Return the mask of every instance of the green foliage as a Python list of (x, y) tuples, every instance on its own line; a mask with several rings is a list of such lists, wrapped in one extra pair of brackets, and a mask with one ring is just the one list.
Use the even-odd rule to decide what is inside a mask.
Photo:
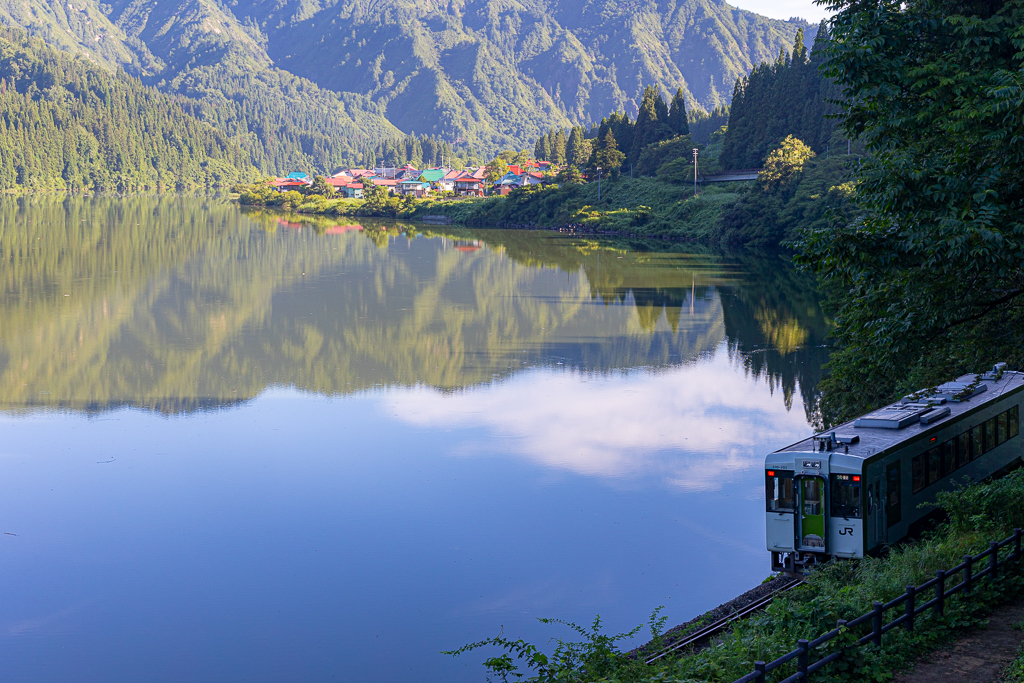
[[(645, 668), (643, 664), (620, 650), (617, 643), (631, 638), (642, 630), (642, 624), (627, 632), (611, 635), (603, 634), (600, 616), (596, 616), (589, 628), (558, 619), (539, 618), (540, 623), (565, 625), (585, 639), (577, 642), (556, 638), (557, 645), (550, 658), (541, 652), (537, 647), (522, 640), (512, 640), (499, 636), (463, 646), (456, 650), (441, 652), (451, 656), (458, 656), (485, 647), (496, 647), (504, 650), (504, 654), (486, 659), (483, 666), (489, 671), (488, 681), (497, 676), (504, 683), (511, 676), (518, 679), (523, 677), (514, 661), (519, 660), (535, 674), (525, 679), (525, 683), (582, 683), (606, 679), (611, 676), (621, 677), (624, 671), (639, 672)], [(658, 641), (666, 620), (660, 613), (663, 607), (658, 607), (652, 613), (648, 622), (652, 638)]]
[(122, 190), (142, 188), (180, 188), (224, 185), (256, 175), (248, 154), (241, 147), (212, 126), (188, 113), (188, 103), (159, 92), (120, 72), (109, 74), (84, 61), (48, 48), (39, 39), (29, 39), (18, 29), (0, 28), (0, 188), (55, 189), (104, 188)]
[(736, 81), (729, 113), (728, 130), (725, 137), (721, 164), (726, 169), (759, 168), (769, 152), (789, 135), (804, 141), (815, 152), (824, 153), (832, 138), (837, 122), (825, 117), (836, 109), (829, 101), (837, 97), (835, 86), (821, 75), (820, 69), (829, 45), (829, 33), (824, 24), (818, 30), (812, 55), (808, 59), (801, 28), (791, 53), (781, 52), (773, 63), (763, 62), (748, 75)]
[(815, 156), (814, 151), (802, 141), (789, 134), (765, 159), (763, 168), (758, 175), (758, 182), (766, 192), (776, 191), (794, 182), (795, 178), (801, 173), (806, 162)]
[(555, 179), (558, 183), (569, 185), (580, 185), (584, 183), (584, 179), (580, 170), (576, 165), (570, 165), (558, 173)]
[(567, 144), (567, 163), (578, 168), (584, 168), (587, 164), (591, 156), (591, 142), (585, 138), (585, 133), (583, 129), (575, 126), (571, 131)]
[(495, 196), (484, 199), (436, 203), (430, 207), (429, 212), (451, 216), (455, 222), (478, 226), (531, 225), (544, 226), (561, 226), (569, 224), (581, 224), (587, 228), (628, 234), (657, 235), (709, 242), (719, 241), (721, 233), (721, 215), (741, 197), (726, 187), (709, 188), (696, 198), (692, 197), (692, 188), (681, 188), (649, 178), (631, 179), (623, 175), (616, 180), (604, 176), (599, 201), (597, 182), (576, 185), (563, 176), (563, 185), (536, 185), (515, 189), (506, 196)]
[[(680, 135), (684, 136), (689, 135), (689, 129), (688, 120), (682, 88), (679, 88), (673, 97), (669, 108), (667, 124), (671, 135)], [(798, 35), (803, 35), (799, 31)]]
[(627, 154), (627, 161), (636, 165), (646, 147), (668, 138), (672, 135), (668, 122), (668, 110), (660, 91), (659, 86), (646, 86), (642, 95), (636, 122), (634, 126), (632, 147)]
[[(1024, 683), (1024, 644), (1018, 649), (1018, 655), (1003, 671), (1000, 679), (1001, 683)], [(1024, 621), (1015, 625), (1018, 630), (1024, 630)]]
[(729, 124), (729, 107), (724, 105), (715, 108), (710, 113), (700, 109), (692, 110), (688, 113), (688, 127), (693, 140), (705, 145), (711, 143), (711, 135)]
[(604, 169), (607, 173), (611, 174), (618, 171), (625, 159), (625, 154), (620, 151), (613, 133), (610, 127), (598, 142), (598, 144), (593, 154), (592, 167)]
[(668, 170), (663, 174), (660, 170), (664, 165), (673, 162), (687, 166), (689, 170), (689, 180), (692, 181), (693, 177), (692, 151), (694, 147), (702, 147), (694, 144), (690, 136), (677, 136), (670, 139), (657, 142), (645, 147), (635, 165), (634, 174), (652, 176), (656, 174), (670, 182), (676, 182), (675, 175)]
[(870, 152), (857, 172), (858, 216), (807, 232), (800, 244), (803, 262), (815, 270), (834, 297), (839, 350), (833, 357), (822, 414), (830, 422), (856, 414), (891, 398), (967, 371), (981, 371), (1000, 359), (1020, 368), (1024, 363), (1024, 281), (1020, 265), (1024, 252), (1024, 186), (1019, 181), (1024, 155), (1020, 124), (1024, 114), (1024, 8), (1018, 3), (960, 5), (932, 0), (907, 6), (884, 3), (865, 4), (837, 0), (828, 4), (836, 13), (825, 68), (849, 102), (841, 120), (847, 135), (861, 140)]
[(506, 175), (509, 171), (509, 164), (503, 159), (499, 157), (489, 162), (486, 168), (486, 179), (488, 184), (492, 184), (496, 182)]
[(334, 187), (326, 182), (325, 176), (317, 175), (310, 186), (306, 190), (306, 194), (314, 194), (329, 197), (335, 193)]
[(855, 186), (851, 179), (856, 158), (844, 156), (806, 158), (799, 171), (793, 168), (786, 172), (785, 181), (781, 175), (772, 183), (752, 182), (739, 201), (724, 214), (722, 221), (722, 240), (729, 244), (768, 247), (786, 243), (809, 231), (821, 229), (829, 224), (829, 216), (835, 217), (855, 214), (853, 201)]
[(402, 138), (384, 140), (363, 151), (361, 158), (364, 166), (368, 168), (377, 167), (399, 167), (410, 164), (419, 170), (425, 167), (437, 167), (447, 163), (455, 167), (460, 167), (470, 160), (464, 149), (457, 151), (450, 142), (432, 135), (409, 135)]

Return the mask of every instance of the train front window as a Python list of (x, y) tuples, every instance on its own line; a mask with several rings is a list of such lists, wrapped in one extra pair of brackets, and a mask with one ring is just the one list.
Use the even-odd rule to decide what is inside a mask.
[(767, 470), (766, 475), (766, 488), (767, 512), (795, 512), (794, 480), (792, 471), (774, 470)]
[(842, 474), (832, 474), (831, 505), (831, 514), (835, 517), (853, 518), (860, 519), (862, 506), (862, 494), (861, 479), (860, 475)]

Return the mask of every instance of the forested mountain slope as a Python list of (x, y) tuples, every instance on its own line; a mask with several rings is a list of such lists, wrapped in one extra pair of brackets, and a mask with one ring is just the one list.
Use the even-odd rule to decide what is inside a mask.
[(48, 47), (40, 39), (28, 39), (21, 30), (0, 27), (0, 188), (66, 189), (103, 188), (120, 190), (163, 187), (177, 188), (218, 185), (252, 177), (257, 173), (245, 151), (219, 129), (186, 113), (189, 102), (145, 85), (121, 71), (110, 73), (82, 59)]
[(386, 105), (388, 118), (403, 130), (463, 137), (482, 148), (523, 147), (552, 126), (595, 122), (609, 111), (635, 112), (644, 85), (657, 84), (667, 93), (682, 86), (688, 102), (709, 108), (728, 103), (734, 81), (761, 61), (773, 59), (784, 46), (788, 50), (800, 24), (769, 19), (730, 7), (720, 0), (468, 0), (428, 4), (414, 0), (240, 0), (233, 12), (258, 26), (268, 37), (268, 52), (280, 66), (331, 89), (362, 93)]
[(237, 139), (263, 171), (280, 171), (290, 166), (324, 171), (336, 164), (357, 161), (358, 152), (380, 141), (413, 132), (467, 144), (484, 157), (503, 147), (524, 148), (550, 127), (592, 123), (613, 109), (634, 113), (643, 85), (658, 84), (666, 93), (682, 86), (688, 102), (708, 108), (727, 103), (735, 79), (790, 45), (800, 23), (773, 20), (731, 7), (719, 0), (452, 0), (443, 3), (414, 0), (233, 0), (230, 5), (202, 0), (116, 0), (110, 5), (91, 0), (52, 3), (41, 0), (0, 0), (0, 20), (108, 68), (120, 67), (160, 89), (196, 99), (196, 113)]
[(154, 0), (123, 0), (110, 6), (94, 0), (74, 0), (65, 4), (33, 0), (0, 0), (0, 22), (24, 28), (54, 47), (65, 49), (109, 70), (119, 67), (166, 92), (188, 95), (193, 101), (193, 114), (212, 123), (238, 142), (262, 171), (269, 173), (288, 168), (327, 170), (337, 165), (356, 161), (356, 150), (363, 141), (395, 137), (401, 134), (383, 115), (383, 108), (356, 94), (331, 92), (277, 68), (265, 51), (265, 40), (258, 30), (242, 26), (231, 12), (217, 3), (193, 0), (158, 3)]

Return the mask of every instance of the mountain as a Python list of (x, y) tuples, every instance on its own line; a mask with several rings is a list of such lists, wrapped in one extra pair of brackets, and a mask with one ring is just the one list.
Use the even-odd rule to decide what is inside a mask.
[(168, 93), (188, 96), (190, 113), (212, 124), (237, 141), (265, 174), (288, 168), (325, 170), (356, 161), (360, 142), (400, 136), (401, 132), (388, 122), (381, 106), (360, 95), (327, 91), (310, 82), (274, 67), (260, 32), (243, 26), (230, 11), (217, 3), (197, 0), (164, 3), (153, 0), (138, 0), (107, 5), (94, 0), (73, 0), (64, 4), (33, 0), (0, 0), (0, 23), (21, 27), (55, 47), (66, 50), (110, 71), (119, 68)]
[(333, 90), (359, 92), (386, 106), (387, 117), (402, 130), (463, 138), (482, 149), (527, 146), (549, 127), (593, 123), (612, 110), (622, 110), (634, 115), (644, 86), (656, 84), (670, 94), (682, 87), (688, 103), (709, 110), (728, 102), (734, 81), (762, 61), (774, 59), (782, 48), (789, 49), (801, 23), (773, 20), (730, 7), (721, 0), (460, 0), (426, 3), (415, 0), (239, 0), (233, 11), (267, 35), (268, 54), (283, 68)]
[(112, 5), (93, 0), (52, 3), (41, 0), (0, 0), (0, 22), (20, 27), (56, 46), (111, 69), (118, 67), (167, 92), (186, 95), (197, 102), (195, 113), (238, 140), (264, 172), (294, 167), (323, 170), (356, 158), (369, 144), (415, 132), (463, 144), (481, 157), (505, 147), (524, 148), (550, 127), (592, 123), (614, 109), (633, 114), (644, 85), (658, 84), (665, 93), (682, 86), (689, 105), (709, 109), (727, 103), (734, 82), (754, 66), (790, 48), (797, 28), (804, 26), (811, 41), (813, 29), (798, 21), (773, 20), (731, 7), (720, 0), (232, 0), (229, 5), (207, 0), (115, 0)]
[(39, 38), (28, 38), (20, 29), (0, 28), (0, 188), (63, 189), (103, 188), (122, 190), (162, 187), (180, 188), (221, 185), (255, 176), (247, 153), (219, 129), (186, 113), (182, 99), (146, 86), (120, 70), (113, 74), (44, 44)]

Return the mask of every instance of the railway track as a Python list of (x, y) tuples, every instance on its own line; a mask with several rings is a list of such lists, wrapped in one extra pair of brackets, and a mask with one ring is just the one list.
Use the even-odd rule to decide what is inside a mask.
[(764, 608), (776, 597), (802, 584), (803, 580), (799, 579), (795, 580), (748, 604), (734, 612), (711, 623), (692, 633), (688, 634), (679, 640), (645, 659), (645, 663), (650, 664), (670, 654), (709, 639), (735, 622), (745, 618), (751, 614)]

